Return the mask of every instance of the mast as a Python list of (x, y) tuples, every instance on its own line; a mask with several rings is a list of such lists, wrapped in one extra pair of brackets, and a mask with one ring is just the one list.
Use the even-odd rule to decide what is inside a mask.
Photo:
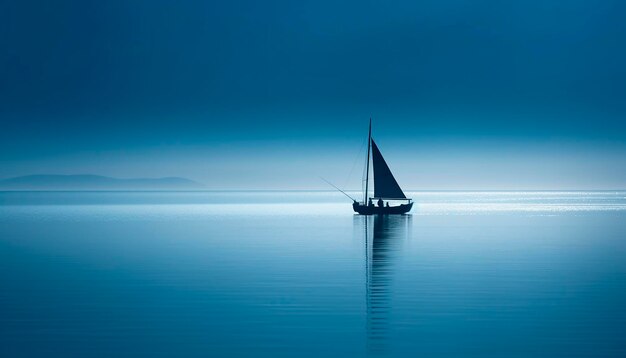
[(368, 196), (369, 172), (370, 149), (371, 147), (371, 116), (370, 118), (369, 124), (368, 139), (367, 162), (366, 167), (366, 181), (364, 197), (364, 205), (367, 205)]

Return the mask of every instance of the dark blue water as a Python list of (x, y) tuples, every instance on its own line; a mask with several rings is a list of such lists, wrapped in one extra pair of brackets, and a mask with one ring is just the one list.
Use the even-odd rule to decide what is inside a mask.
[(383, 217), (355, 216), (341, 194), (318, 192), (88, 193), (0, 192), (0, 357), (272, 357), (369, 356), (614, 357), (626, 356), (626, 192), (444, 192), (412, 193), (418, 202), (411, 215)]

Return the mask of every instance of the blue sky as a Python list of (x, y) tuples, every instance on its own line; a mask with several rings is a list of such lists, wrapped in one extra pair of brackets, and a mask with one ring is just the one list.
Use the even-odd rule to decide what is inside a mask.
[(625, 3), (621, 1), (388, 1), (357, 2), (317, 1), (228, 2), (147, 0), (143, 1), (115, 1), (1, 2), (0, 8), (0, 97), (0, 178), (37, 173), (88, 173), (123, 177), (146, 176), (185, 176), (205, 183), (212, 189), (325, 189), (321, 175), (344, 187), (358, 188), (364, 154), (358, 155), (366, 134), (368, 117), (374, 116), (374, 135), (402, 187), (414, 189), (626, 189), (626, 55)]

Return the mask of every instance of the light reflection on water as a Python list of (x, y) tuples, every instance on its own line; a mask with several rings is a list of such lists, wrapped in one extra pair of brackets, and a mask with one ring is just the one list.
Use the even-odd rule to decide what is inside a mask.
[(623, 192), (476, 192), (412, 193), (418, 204), (411, 215), (379, 217), (356, 216), (339, 194), (322, 192), (166, 193), (43, 193), (0, 193), (0, 352), (4, 356), (239, 356), (298, 357), (341, 356), (625, 356), (626, 345), (622, 332), (626, 329), (626, 197)]

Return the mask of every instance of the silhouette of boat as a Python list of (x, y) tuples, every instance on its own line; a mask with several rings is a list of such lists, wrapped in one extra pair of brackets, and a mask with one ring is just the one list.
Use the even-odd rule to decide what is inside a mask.
[[(354, 211), (362, 215), (383, 214), (404, 214), (410, 211), (413, 205), (412, 199), (406, 197), (393, 175), (371, 135), (371, 119), (370, 117), (368, 136), (367, 162), (365, 173), (365, 183), (364, 198), (363, 202), (359, 202), (353, 199), (353, 207)], [(374, 197), (368, 197), (369, 181), (370, 153), (372, 158), (374, 181)], [(398, 205), (390, 206), (390, 201), (406, 201), (406, 203)]]

